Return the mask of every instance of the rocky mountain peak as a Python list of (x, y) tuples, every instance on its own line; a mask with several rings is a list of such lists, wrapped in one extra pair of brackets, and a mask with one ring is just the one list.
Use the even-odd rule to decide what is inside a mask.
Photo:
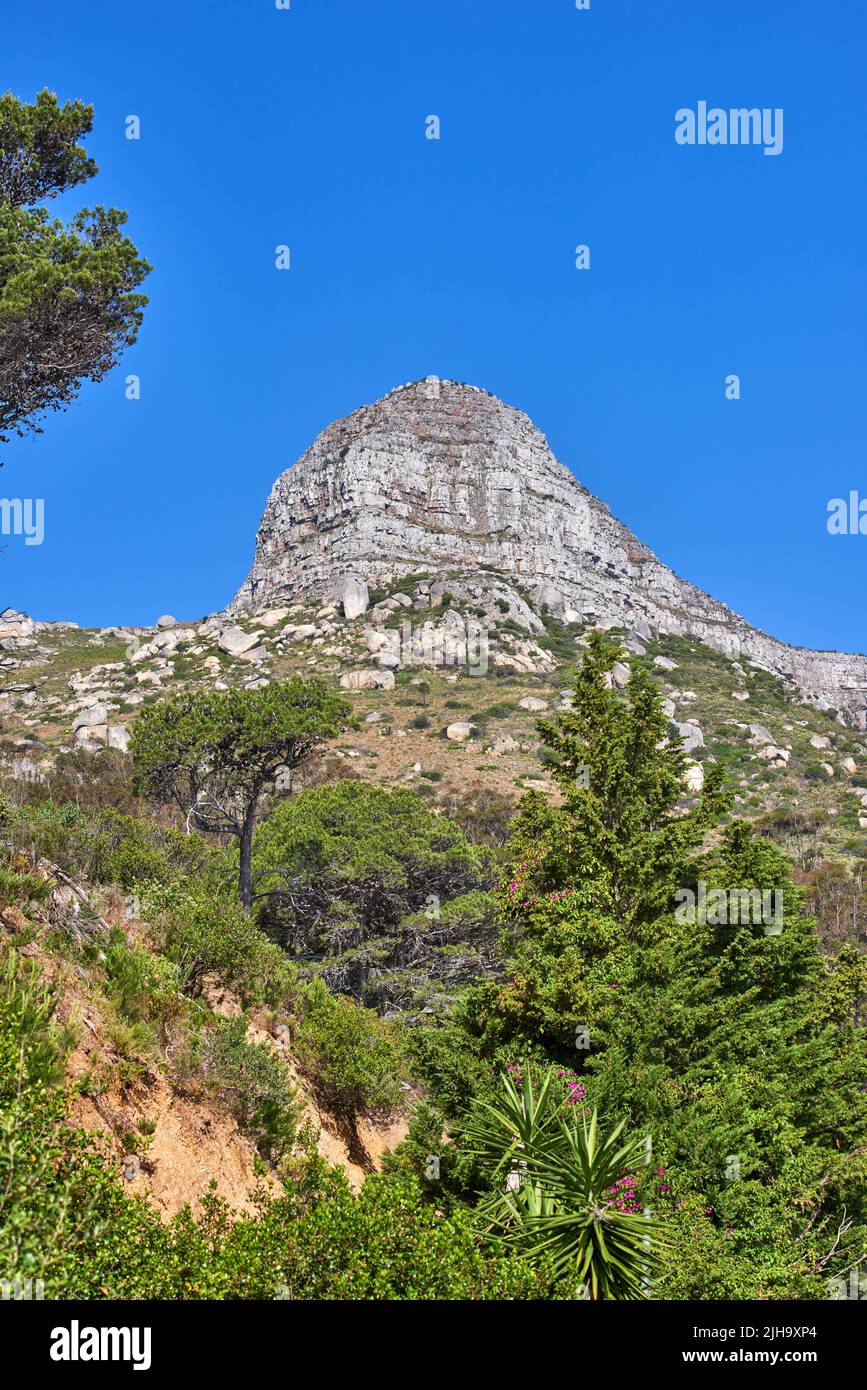
[(295, 464), (277, 477), (260, 524), (253, 568), (229, 608), (231, 614), (257, 613), (307, 597), (338, 602), (349, 579), (383, 590), (409, 575), (476, 580), (482, 574), (507, 584), (537, 613), (546, 609), (570, 621), (695, 637), (734, 658), (742, 657), (788, 681), (819, 707), (839, 709), (860, 728), (867, 726), (867, 657), (793, 648), (754, 629), (737, 614), (673, 573), (554, 456), (543, 434), (524, 413), (476, 386), (429, 377), (397, 388), (325, 428)]

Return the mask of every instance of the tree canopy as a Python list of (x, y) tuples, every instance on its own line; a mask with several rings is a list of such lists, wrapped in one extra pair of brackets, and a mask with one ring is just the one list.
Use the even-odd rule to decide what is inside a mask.
[(300, 930), (312, 927), (319, 917), (318, 905), (325, 900), (340, 904), (342, 913), (350, 912), (365, 931), (396, 924), (403, 915), (423, 907), (431, 895), (444, 902), (489, 882), (492, 867), (483, 851), (468, 844), (462, 831), (445, 817), (435, 814), (413, 790), (371, 787), (353, 780), (310, 788), (281, 803), (255, 834), (253, 862), (265, 889), (270, 881), (277, 894), (286, 877), (301, 877), (311, 890), (309, 898), (291, 895)]
[(260, 798), (283, 770), (291, 772), (347, 723), (350, 706), (320, 679), (296, 677), (255, 690), (192, 690), (144, 709), (134, 727), (131, 748), (138, 787), (157, 802), (174, 802), (184, 814), (188, 826), (207, 832), (238, 836), (240, 847), (239, 892), (245, 908), (252, 903), (251, 870), (252, 837)]
[(151, 268), (121, 230), (127, 219), (125, 211), (101, 206), (80, 209), (66, 226), (36, 204), (85, 182), (99, 171), (79, 140), (92, 129), (93, 108), (75, 100), (61, 105), (56, 95), (43, 89), (33, 104), (23, 103), (10, 92), (0, 97), (0, 441), (39, 430), (43, 413), (67, 407), (85, 380), (100, 381), (117, 362), (123, 349), (135, 342), (147, 299), (137, 290)]

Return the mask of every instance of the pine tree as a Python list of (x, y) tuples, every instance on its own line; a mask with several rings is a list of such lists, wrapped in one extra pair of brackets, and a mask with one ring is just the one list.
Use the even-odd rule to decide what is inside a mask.
[(543, 744), (554, 758), (554, 776), (563, 794), (563, 805), (552, 809), (541, 796), (527, 798), (518, 815), (512, 847), (517, 887), (510, 895), (515, 905), (539, 907), (564, 903), (605, 915), (627, 941), (667, 909), (677, 888), (683, 883), (689, 859), (730, 800), (722, 786), (723, 770), (712, 764), (707, 771), (702, 797), (695, 807), (684, 810), (686, 761), (680, 739), (670, 739), (659, 687), (644, 665), (633, 659), (623, 697), (610, 687), (606, 678), (621, 653), (601, 632), (592, 632), (576, 681), (572, 709), (538, 725)]

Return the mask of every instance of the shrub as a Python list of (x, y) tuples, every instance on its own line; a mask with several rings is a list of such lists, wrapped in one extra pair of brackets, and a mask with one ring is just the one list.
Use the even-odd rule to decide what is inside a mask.
[(184, 1006), (179, 984), (178, 967), (163, 956), (155, 955), (139, 944), (129, 945), (122, 931), (114, 928), (106, 948), (104, 964), (107, 992), (122, 1020), (129, 1024), (145, 1024), (150, 1031), (154, 1043), (165, 1046), (171, 1022), (182, 1012)]
[(403, 1070), (403, 1057), (397, 1032), (371, 1011), (342, 996), (332, 996), (322, 980), (315, 979), (301, 986), (301, 1018), (296, 1047), (298, 1059), (325, 1103), (335, 1111), (353, 1115), (366, 1111), (387, 1111), (394, 1108), (401, 1098), (400, 1082)]
[(0, 864), (0, 907), (16, 906), (20, 907), (29, 902), (43, 900), (47, 895), (51, 887), (51, 880), (40, 875), (22, 872), (20, 867), (13, 863), (11, 867), (6, 867)]
[(265, 1298), (279, 1296), (295, 1300), (417, 1300), (538, 1299), (552, 1297), (551, 1273), (532, 1269), (525, 1260), (511, 1254), (490, 1256), (475, 1238), (466, 1212), (456, 1212), (445, 1219), (425, 1200), (418, 1183), (409, 1177), (368, 1177), (358, 1197), (353, 1196), (343, 1175), (333, 1170), (319, 1177), (319, 1192), (307, 1193), (302, 1186), (289, 1186), (286, 1196), (271, 1205), (262, 1222), (240, 1222), (233, 1228), (221, 1251), (221, 1265), (234, 1271), (236, 1297)]
[(290, 1151), (297, 1136), (299, 1113), (296, 1088), (284, 1063), (266, 1043), (250, 1043), (246, 1037), (246, 1019), (240, 1017), (233, 1019), (218, 1019), (214, 1028), (205, 1033), (201, 1041), (203, 1074), (228, 1107), (242, 1129), (252, 1137), (262, 1155), (274, 1161)]
[(238, 990), (244, 999), (286, 1006), (293, 996), (295, 987), (295, 971), (283, 952), (273, 945), (234, 899), (217, 897), (199, 884), (189, 885), (151, 885), (143, 900), (143, 913), (152, 926), (158, 947), (177, 967), (179, 984), (185, 992), (195, 996), (201, 995), (206, 975), (214, 974), (225, 987)]
[(488, 843), (496, 848), (502, 847), (508, 839), (516, 807), (514, 799), (502, 792), (477, 785), (465, 791), (453, 793), (449, 800), (449, 816), (462, 830), (471, 843)]
[(254, 865), (261, 894), (270, 896), (261, 919), (273, 930), (279, 930), (282, 916), (289, 917), (293, 937), (307, 951), (322, 951), (328, 928), (337, 920), (356, 919), (364, 932), (380, 932), (398, 922), (402, 916), (423, 906), (431, 893), (445, 900), (480, 885), (490, 876), (485, 853), (471, 846), (460, 829), (427, 807), (417, 791), (376, 789), (359, 782), (344, 781), (307, 790), (278, 806), (257, 832), (254, 843)]
[(4, 946), (0, 955), (0, 1108), (24, 1090), (38, 1085), (51, 1086), (63, 1077), (65, 1053), (73, 1040), (70, 1032), (59, 1027), (54, 1020), (56, 1001), (41, 980), (35, 967), (12, 948)]
[(29, 802), (15, 812), (10, 829), (13, 846), (27, 855), (33, 865), (45, 858), (71, 876), (101, 883), (115, 883), (128, 890), (149, 880), (166, 883), (189, 875), (218, 875), (227, 864), (225, 851), (181, 832), (110, 809), (88, 812), (71, 803), (57, 804), (49, 801)]

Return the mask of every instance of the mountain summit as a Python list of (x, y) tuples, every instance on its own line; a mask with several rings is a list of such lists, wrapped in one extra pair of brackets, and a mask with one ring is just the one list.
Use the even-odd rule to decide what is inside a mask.
[(694, 637), (737, 660), (741, 657), (795, 685), (805, 698), (824, 709), (838, 709), (859, 728), (867, 728), (867, 657), (794, 648), (751, 627), (742, 617), (672, 572), (555, 458), (543, 434), (526, 415), (476, 386), (430, 377), (397, 388), (324, 429), (304, 455), (275, 482), (260, 526), (252, 570), (230, 606), (232, 614), (255, 613), (303, 597), (334, 598), (349, 577), (382, 589), (410, 574), (474, 576), (487, 572), (512, 585), (535, 611), (547, 610), (570, 621)]

